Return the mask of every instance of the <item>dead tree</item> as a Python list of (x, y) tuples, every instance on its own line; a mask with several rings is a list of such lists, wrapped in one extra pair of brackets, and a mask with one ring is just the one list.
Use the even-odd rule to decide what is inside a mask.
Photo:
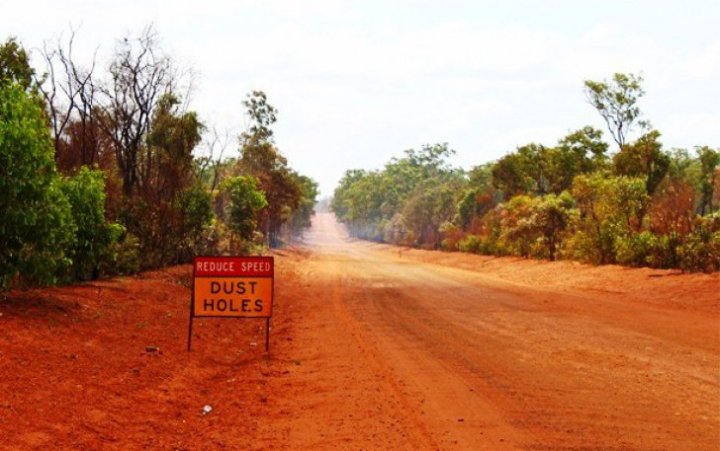
[[(94, 75), (96, 63), (96, 51), (88, 68), (80, 66), (73, 58), (73, 50), (76, 30), (72, 29), (66, 45), (60, 37), (54, 48), (49, 49), (46, 42), (41, 52), (47, 71), (40, 80), (36, 80), (46, 104), (53, 135), (56, 158), (61, 154), (63, 147), (68, 145), (69, 140), (80, 149), (70, 149), (79, 153), (78, 165), (90, 165), (98, 161), (100, 149), (95, 113), (98, 88)], [(65, 136), (70, 125), (74, 125), (71, 136)]]
[(177, 79), (177, 74), (170, 59), (160, 51), (155, 31), (150, 25), (136, 38), (126, 37), (119, 42), (110, 69), (110, 81), (102, 89), (103, 97), (101, 126), (110, 138), (122, 180), (124, 195), (131, 196), (135, 193), (141, 179), (148, 179), (153, 157), (152, 153), (144, 144), (145, 138), (150, 129), (154, 111), (158, 101), (163, 95), (172, 92)]
[(205, 174), (210, 170), (210, 184), (209, 189), (211, 193), (216, 189), (220, 180), (220, 173), (224, 155), (232, 140), (232, 134), (226, 129), (222, 134), (214, 126), (205, 136), (203, 140), (205, 150), (207, 154), (197, 159), (199, 163), (197, 173), (198, 180), (205, 180)]

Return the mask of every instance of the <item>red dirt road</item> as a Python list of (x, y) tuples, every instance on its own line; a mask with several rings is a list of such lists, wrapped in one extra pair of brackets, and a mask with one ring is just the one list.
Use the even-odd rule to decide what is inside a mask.
[[(196, 321), (192, 354), (185, 353), (190, 267), (179, 267), (140, 276), (54, 289), (12, 293), (0, 306), (0, 449), (471, 449), (651, 449), (720, 450), (720, 277), (612, 267), (594, 268), (566, 262), (548, 263), (407, 250), (347, 240), (331, 216), (318, 214), (303, 248), (276, 253), (276, 298), (269, 360), (262, 352), (262, 321), (205, 319)], [(200, 414), (206, 403), (214, 408), (208, 415)]]

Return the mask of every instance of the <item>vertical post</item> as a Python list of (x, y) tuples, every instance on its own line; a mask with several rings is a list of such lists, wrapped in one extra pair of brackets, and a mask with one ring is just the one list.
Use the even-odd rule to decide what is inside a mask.
[(270, 321), (270, 317), (267, 317), (266, 320), (266, 331), (265, 350), (267, 352), (269, 352), (269, 341)]
[(191, 348), (192, 332), (192, 328), (194, 313), (192, 307), (191, 308), (189, 320), (188, 335), (187, 353), (188, 352), (190, 352)]

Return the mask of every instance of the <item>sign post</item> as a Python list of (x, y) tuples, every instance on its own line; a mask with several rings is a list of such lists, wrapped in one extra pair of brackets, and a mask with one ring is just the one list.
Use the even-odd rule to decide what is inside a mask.
[(195, 258), (193, 264), (193, 285), (188, 332), (188, 353), (191, 347), (193, 318), (197, 317), (222, 318), (265, 318), (266, 324), (265, 351), (269, 352), (269, 335), (274, 289), (274, 258), (254, 256), (250, 257), (238, 256), (201, 256)]

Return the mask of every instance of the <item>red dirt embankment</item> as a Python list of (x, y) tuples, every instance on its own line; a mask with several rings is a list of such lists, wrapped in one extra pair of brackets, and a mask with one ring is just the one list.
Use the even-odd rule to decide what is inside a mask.
[[(664, 449), (715, 450), (720, 442), (720, 276), (613, 267), (591, 267), (565, 262), (552, 263), (416, 251), (347, 240), (330, 215), (318, 215), (303, 248), (276, 253), (276, 289), (270, 358), (263, 354), (264, 320), (198, 319), (194, 325), (193, 352), (186, 353), (190, 266), (75, 286), (10, 293), (0, 306), (0, 449), (269, 449), (491, 449)], [(213, 407), (203, 416), (204, 405)]]

